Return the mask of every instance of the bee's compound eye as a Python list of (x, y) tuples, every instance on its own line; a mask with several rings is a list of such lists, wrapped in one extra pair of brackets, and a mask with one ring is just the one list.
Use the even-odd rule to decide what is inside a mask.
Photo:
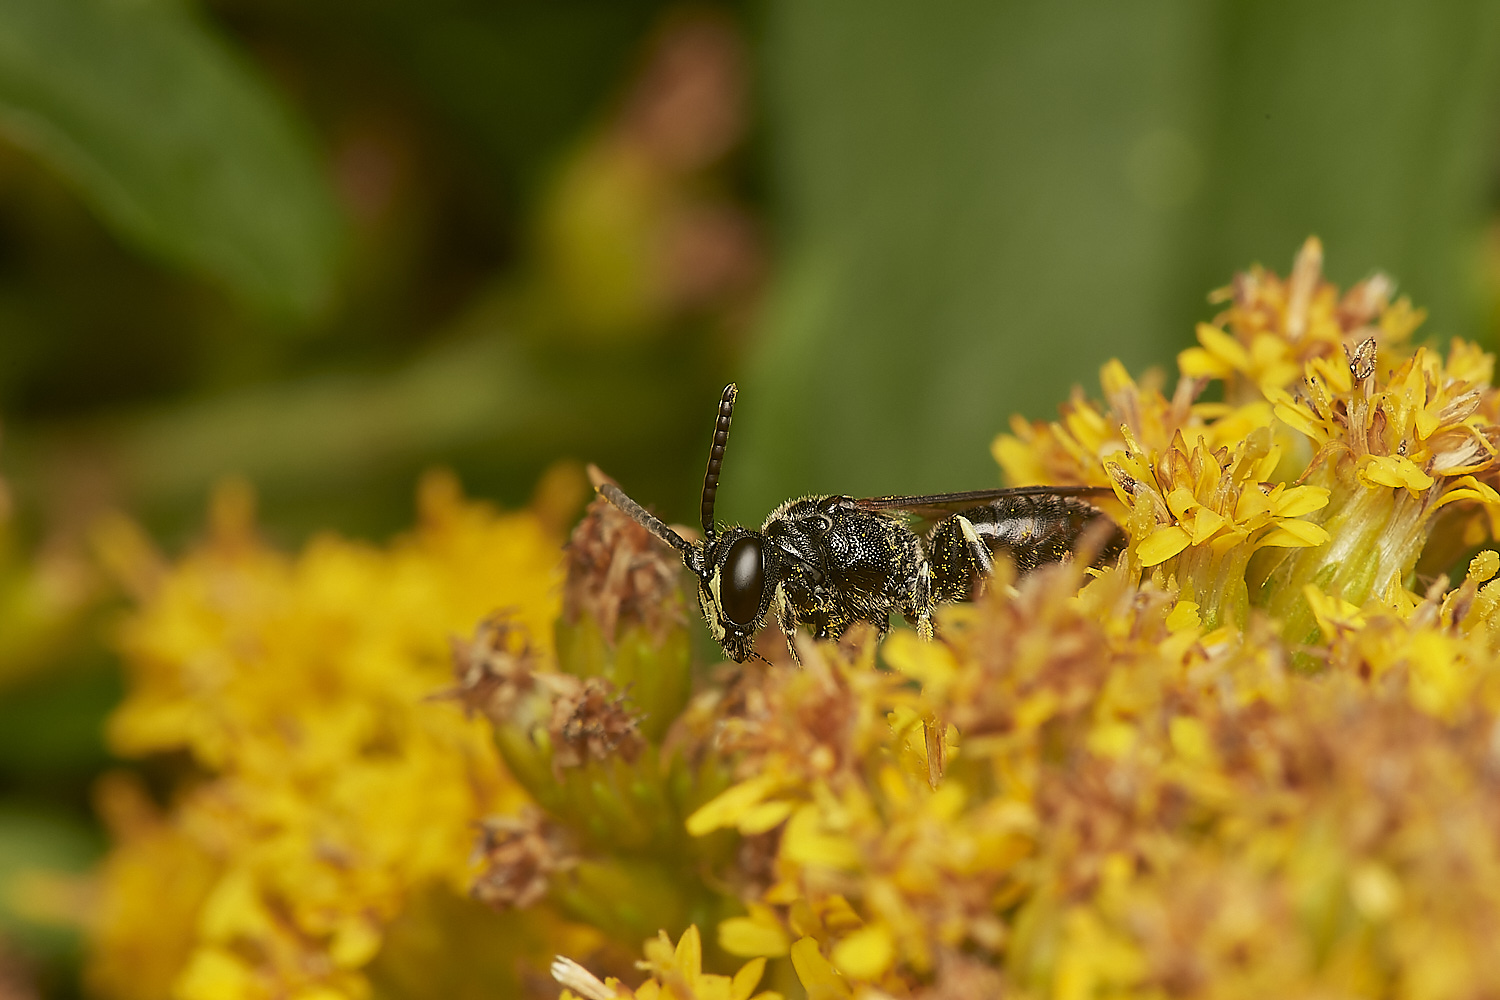
[(763, 558), (760, 538), (746, 537), (733, 542), (724, 562), (720, 582), (721, 609), (728, 620), (738, 625), (751, 625), (760, 609), (765, 580)]

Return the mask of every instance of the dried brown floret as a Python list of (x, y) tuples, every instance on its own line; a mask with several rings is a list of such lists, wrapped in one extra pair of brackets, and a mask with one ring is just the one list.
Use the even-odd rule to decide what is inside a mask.
[(470, 640), (450, 639), (456, 686), (449, 694), (461, 701), (469, 712), (481, 714), (500, 725), (513, 717), (517, 704), (534, 690), (540, 659), (524, 631), (516, 625), (507, 612), (500, 611), (483, 620)]
[(567, 546), (567, 579), (564, 591), (563, 621), (576, 623), (586, 616), (594, 621), (607, 641), (613, 642), (622, 631), (633, 625), (643, 626), (655, 638), (686, 622), (679, 582), (682, 569), (679, 559), (645, 529), (601, 497), (595, 497)]
[(473, 897), (498, 910), (514, 908), (524, 909), (540, 901), (546, 895), (550, 876), (570, 869), (578, 862), (564, 828), (548, 820), (540, 810), (528, 807), (515, 816), (491, 817), (482, 822), (480, 835), (475, 847), (476, 860), (484, 866), (471, 887)]
[(549, 729), (553, 744), (553, 773), (592, 761), (602, 761), (617, 756), (631, 763), (646, 744), (639, 732), (640, 715), (630, 707), (626, 696), (605, 679), (596, 677), (581, 680), (570, 675), (549, 675), (544, 679), (555, 695)]
[(632, 762), (646, 743), (639, 731), (641, 715), (630, 706), (627, 697), (604, 677), (585, 678), (539, 669), (543, 661), (524, 633), (502, 611), (480, 623), (472, 640), (451, 642), (457, 686), (452, 693), (471, 711), (485, 715), (493, 724), (529, 733), (535, 727), (545, 728), (550, 738), (552, 768), (556, 776), (564, 769), (617, 756)]
[(869, 661), (869, 642), (863, 650), (846, 646), (806, 647), (802, 665), (773, 662), (762, 669), (742, 672), (733, 697), (723, 705), (730, 713), (717, 732), (716, 751), (737, 758), (737, 773), (745, 777), (763, 772), (772, 758), (809, 778), (845, 780), (860, 768), (861, 733), (869, 724), (869, 707), (855, 687), (861, 677), (853, 662), (858, 659)]

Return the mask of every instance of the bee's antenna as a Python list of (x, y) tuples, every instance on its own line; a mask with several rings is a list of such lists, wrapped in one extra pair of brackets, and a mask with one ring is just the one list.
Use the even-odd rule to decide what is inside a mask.
[(703, 487), (701, 513), (706, 543), (711, 543), (716, 536), (714, 509), (721, 468), (727, 443), (737, 388), (733, 382), (724, 388), (718, 410), (714, 434)]
[(684, 538), (659, 519), (652, 515), (625, 494), (616, 483), (595, 466), (589, 465), (588, 473), (598, 493), (605, 497), (608, 501), (659, 539), (670, 545), (686, 558), (690, 545)]

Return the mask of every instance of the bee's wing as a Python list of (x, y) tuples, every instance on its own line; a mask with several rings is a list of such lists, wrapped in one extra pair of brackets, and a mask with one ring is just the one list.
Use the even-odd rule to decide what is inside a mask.
[(856, 507), (866, 510), (904, 512), (923, 519), (934, 520), (999, 499), (1020, 496), (1040, 496), (1101, 497), (1113, 495), (1111, 487), (1069, 486), (1025, 486), (925, 495), (871, 497), (854, 500)]

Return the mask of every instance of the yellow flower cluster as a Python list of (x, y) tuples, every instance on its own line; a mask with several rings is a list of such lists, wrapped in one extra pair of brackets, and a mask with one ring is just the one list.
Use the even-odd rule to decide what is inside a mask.
[[(1416, 577), (1418, 557), (1490, 538), (1500, 409), (1486, 354), (1459, 342), (1446, 355), (1406, 345), (1419, 316), (1378, 277), (1342, 295), (1321, 278), (1321, 249), (1310, 241), (1287, 282), (1255, 270), (1223, 294), (1230, 307), (1179, 360), (1183, 375), (1170, 397), (1107, 364), (1102, 407), (1076, 395), (1057, 422), (1016, 425), (995, 450), (1015, 482), (1112, 485), (1131, 541), (1128, 557), (1090, 580), (1078, 566), (1055, 566), (998, 586), (980, 604), (944, 609), (935, 644), (898, 631), (884, 644), (880, 671), (871, 639), (802, 650), (803, 669), (775, 663), (724, 695), (713, 746), (733, 760), (737, 782), (686, 820), (694, 834), (729, 827), (773, 856), (744, 896), (748, 913), (719, 923), (720, 946), (738, 956), (788, 957), (809, 996), (1176, 996), (1387, 995), (1440, 998), (1479, 995), (1500, 985), (1487, 956), (1500, 910), (1500, 814), (1493, 739), (1500, 722), (1500, 555), (1480, 553), (1460, 586)], [(1212, 380), (1223, 382), (1222, 401), (1200, 401)]]
[[(702, 973), (702, 939), (696, 926), (689, 926), (675, 947), (664, 931), (644, 945), (646, 960), (636, 964), (652, 976), (634, 991), (613, 977), (602, 981), (572, 960), (561, 957), (555, 959), (552, 968), (553, 977), (565, 986), (560, 1000), (713, 1000), (750, 1000), (764, 972), (765, 958), (755, 959), (744, 965), (733, 977)], [(753, 1000), (782, 1000), (781, 994), (771, 991), (756, 993)]]
[[(871, 650), (806, 649), (807, 671), (862, 697), (834, 723), (812, 724), (824, 704), (794, 668), (777, 665), (763, 684), (782, 696), (779, 721), (824, 760), (847, 762), (821, 776), (757, 754), (742, 759), (748, 776), (689, 820), (689, 828), (725, 824), (761, 830), (773, 801), (786, 813), (769, 884), (742, 917), (720, 923), (720, 943), (733, 954), (790, 955), (804, 985), (825, 982), (825, 996), (1192, 996), (1381, 995), (1463, 997), (1495, 979), (1488, 957), (1500, 908), (1500, 780), (1494, 767), (1493, 733), (1500, 722), (1499, 595), (1481, 584), (1500, 562), (1488, 552), (1458, 591), (1402, 611), (1369, 609), (1363, 621), (1326, 617), (1325, 672), (1312, 678), (1295, 671), (1292, 652), (1259, 616), (1243, 634), (1224, 627), (1208, 634), (1150, 582), (1138, 589), (1123, 566), (1090, 582), (1073, 566), (1040, 570), (976, 606), (945, 609), (937, 644), (897, 632), (883, 650), (897, 677), (920, 682), (920, 690), (891, 683), (868, 662)], [(935, 789), (929, 783), (918, 717), (935, 716), (949, 725), (945, 773)], [(887, 709), (888, 731), (873, 747), (851, 717)]]
[(500, 515), (461, 499), (451, 478), (433, 475), (420, 490), (420, 528), (386, 550), (324, 536), (293, 560), (270, 549), (253, 533), (251, 501), (244, 487), (224, 487), (215, 499), (210, 538), (169, 571), (151, 572), (139, 547), (121, 558), (147, 591), (119, 635), (131, 690), (109, 724), (109, 744), (124, 757), (152, 756), (176, 776), (166, 814), (158, 814), (142, 792), (119, 780), (108, 785), (103, 804), (119, 840), (107, 864), (89, 979), (100, 995), (141, 1000), (365, 996), (370, 989), (362, 970), (380, 950), (390, 923), (428, 888), (445, 885), (461, 896), (470, 888), (474, 825), (487, 814), (515, 809), (524, 798), (503, 769), (483, 723), (465, 720), (455, 702), (433, 700), (450, 682), (448, 636), (468, 631), (476, 619), (502, 606), (546, 645), (560, 603), (560, 538), (535, 514)]
[[(1410, 343), (1421, 317), (1378, 276), (1342, 294), (1321, 276), (1321, 248), (1310, 240), (1287, 279), (1254, 269), (1218, 295), (1225, 308), (1182, 356), (1172, 392), (1106, 364), (1100, 404), (1076, 393), (1055, 422), (1016, 422), (994, 451), (1014, 482), (1105, 485), (1130, 546), (1115, 566), (1056, 564), (1018, 578), (1007, 565), (980, 601), (939, 610), (936, 640), (853, 631), (837, 645), (798, 639), (799, 654), (694, 673), (679, 563), (641, 527), (599, 500), (573, 534), (561, 588), (556, 543), (533, 515), (495, 516), (429, 484), (420, 531), (387, 552), (324, 540), (293, 561), (261, 547), (228, 496), (209, 545), (154, 581), (122, 639), (133, 687), (111, 730), (121, 753), (178, 755), (184, 773), (164, 814), (118, 782), (102, 798), (121, 841), (109, 863), (95, 954), (96, 981), (112, 996), (349, 997), (438, 994), (446, 971), (505, 959), (504, 995), (600, 1000), (832, 1000), (836, 998), (1389, 996), (1446, 1000), (1500, 993), (1500, 969), (1490, 960), (1500, 905), (1500, 554), (1479, 550), (1500, 524), (1500, 403), (1487, 354), (1457, 342), (1444, 353)], [(510, 923), (454, 925), (420, 895), (432, 884), (468, 889)], [(380, 973), (405, 946), (404, 993)], [(448, 632), (456, 689), (441, 703)]]
[[(1317, 636), (1307, 585), (1359, 606), (1372, 596), (1394, 605), (1416, 599), (1406, 589), (1425, 550), (1435, 574), (1500, 527), (1500, 395), (1491, 384), (1493, 359), (1472, 345), (1454, 341), (1445, 358), (1431, 347), (1409, 347), (1410, 336), (1424, 316), (1404, 299), (1392, 303), (1390, 280), (1378, 275), (1341, 294), (1321, 276), (1322, 246), (1309, 239), (1286, 282), (1256, 268), (1215, 296), (1229, 305), (1215, 323), (1198, 325), (1199, 345), (1179, 356), (1180, 377), (1170, 398), (1154, 387), (1139, 385), (1114, 361), (1103, 369), (1104, 407), (1075, 396), (1056, 423), (1016, 423), (994, 443), (996, 459), (1017, 483), (1082, 483), (1113, 486), (1125, 510), (1133, 565), (1150, 570), (1150, 579), (1179, 594), (1206, 625), (1244, 624), (1250, 604), (1266, 607), (1294, 643)], [(1215, 379), (1221, 383), (1223, 400), (1200, 400)]]

